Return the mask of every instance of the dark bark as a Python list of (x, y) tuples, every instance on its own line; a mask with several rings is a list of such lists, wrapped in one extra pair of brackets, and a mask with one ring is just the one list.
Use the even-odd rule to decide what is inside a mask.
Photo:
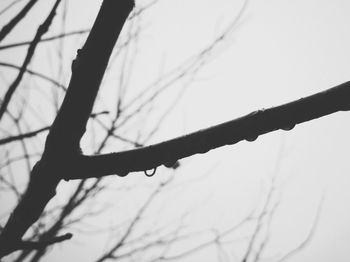
[(42, 213), (45, 207), (52, 197), (54, 197), (56, 188), (62, 177), (65, 177), (64, 173), (69, 171), (69, 162), (80, 152), (79, 145), (80, 140), (85, 131), (85, 127), (88, 119), (91, 113), (96, 95), (110, 56), (116, 41), (125, 22), (134, 5), (132, 0), (117, 1), (113, 0), (104, 0), (90, 34), (84, 46), (78, 53), (77, 57), (72, 66), (72, 77), (64, 101), (47, 137), (45, 148), (42, 158), (35, 166), (32, 171), (28, 187), (19, 204), (14, 210), (0, 235), (0, 258), (25, 246), (22, 237), (32, 224), (35, 223)]
[[(236, 143), (243, 140), (253, 141), (260, 135), (280, 129), (289, 130), (298, 124), (336, 112), (350, 110), (350, 81), (325, 91), (290, 103), (264, 110), (259, 110), (237, 119), (184, 136), (143, 148), (123, 152), (92, 156), (82, 156), (79, 144), (82, 137), (85, 132), (88, 119), (91, 114), (94, 102), (110, 56), (122, 28), (134, 4), (132, 0), (104, 0), (96, 20), (87, 40), (82, 49), (78, 51), (77, 57), (72, 65), (72, 77), (64, 100), (47, 137), (43, 156), (33, 169), (28, 187), (22, 199), (11, 215), (0, 236), (0, 257), (4, 256), (27, 245), (29, 241), (23, 241), (22, 237), (32, 224), (36, 222), (42, 213), (46, 205), (55, 194), (56, 188), (61, 179), (83, 179), (93, 177), (100, 178), (107, 175), (115, 174), (124, 176), (130, 172), (153, 169), (161, 165), (171, 167), (177, 160), (199, 153), (204, 153), (215, 148)], [(48, 239), (41, 243), (54, 243), (55, 229)], [(45, 246), (38, 245), (34, 246), (44, 251)]]
[(115, 174), (124, 176), (130, 172), (143, 171), (156, 168), (158, 166), (163, 165), (170, 167), (178, 160), (199, 153), (205, 153), (212, 149), (227, 145), (231, 145), (243, 140), (254, 141), (259, 136), (279, 129), (288, 130), (292, 129), (295, 125), (337, 112), (350, 110), (350, 81), (340, 85), (319, 93), (285, 104), (272, 108), (255, 111), (247, 115), (231, 121), (164, 142), (146, 147), (122, 152), (92, 156), (79, 156), (74, 162), (74, 171), (66, 174), (65, 179), (82, 179), (90, 177), (100, 177)]

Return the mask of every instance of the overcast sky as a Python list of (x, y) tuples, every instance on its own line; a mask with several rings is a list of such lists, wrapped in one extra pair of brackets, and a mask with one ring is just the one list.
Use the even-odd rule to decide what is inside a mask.
[[(237, 222), (253, 207), (266, 192), (272, 176), (277, 173), (279, 206), (271, 225), (269, 245), (265, 252), (266, 258), (275, 258), (296, 246), (305, 239), (314, 221), (319, 204), (324, 199), (315, 235), (307, 247), (289, 260), (305, 262), (349, 261), (350, 222), (350, 168), (349, 153), (350, 113), (342, 112), (303, 124), (288, 132), (278, 131), (260, 137), (253, 143), (245, 142), (215, 150), (203, 155), (198, 155), (184, 161), (184, 167), (178, 172), (180, 181), (200, 176), (204, 176), (192, 189), (178, 196), (178, 200), (169, 202), (176, 214), (177, 207), (184, 203), (202, 205), (189, 222), (195, 228), (211, 228)], [(258, 109), (274, 106), (312, 94), (350, 80), (350, 2), (346, 0), (250, 0), (234, 30), (218, 48), (205, 66), (197, 73), (175, 109), (168, 117), (157, 134), (151, 142), (160, 141), (233, 119)], [(163, 0), (144, 17), (136, 66), (130, 81), (135, 92), (157, 76), (200, 51), (227, 26), (238, 13), (244, 2), (239, 0)], [(100, 1), (68, 0), (67, 30), (89, 28), (97, 12)], [(37, 24), (45, 16), (52, 1), (39, 1), (37, 8), (3, 43), (31, 39)], [(63, 245), (53, 252), (50, 261), (62, 261), (62, 254), (67, 250), (82, 262), (84, 243), (77, 233), (72, 245)], [(54, 45), (45, 45), (30, 67), (52, 75), (47, 64), (55, 60)], [(84, 38), (74, 38), (66, 42), (64, 57), (67, 67)], [(218, 257), (212, 249), (208, 249), (185, 259), (185, 261), (212, 261)], [(108, 76), (105, 90), (101, 90), (101, 99), (113, 104), (116, 96), (107, 87), (113, 83), (113, 76)], [(21, 61), (21, 50), (0, 54), (1, 61)], [(176, 90), (156, 105), (161, 108), (176, 95)], [(60, 31), (56, 20), (50, 35)], [(12, 1), (1, 0), (0, 7)], [(8, 21), (6, 16), (0, 20), (1, 25)], [(136, 174), (132, 179), (141, 179), (142, 174)], [(136, 1), (136, 5), (142, 5), (144, 1)], [(48, 119), (55, 113), (48, 111)], [(10, 80), (12, 76), (10, 72), (6, 77)], [(209, 176), (204, 175), (211, 170)]]

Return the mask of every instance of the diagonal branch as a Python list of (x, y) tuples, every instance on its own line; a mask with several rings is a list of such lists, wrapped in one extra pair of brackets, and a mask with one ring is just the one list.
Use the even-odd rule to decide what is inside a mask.
[(48, 240), (44, 241), (36, 241), (38, 242), (32, 241), (23, 241), (19, 243), (15, 250), (33, 250), (40, 249), (47, 246), (62, 242), (66, 240), (68, 240), (72, 238), (72, 234), (70, 233), (68, 233), (61, 236), (58, 236)]
[[(32, 171), (28, 187), (21, 200), (12, 213), (0, 235), (0, 258), (9, 254), (15, 250), (22, 242), (22, 238), (26, 231), (38, 220), (47, 204), (56, 194), (56, 188), (62, 177), (62, 175), (70, 166), (61, 163), (75, 153), (79, 146), (80, 139), (85, 130), (86, 123), (91, 113), (92, 107), (110, 55), (121, 30), (126, 20), (134, 5), (134, 0), (128, 0), (118, 1), (112, 0), (104, 0), (91, 32), (82, 50), (78, 53), (78, 57), (73, 63), (72, 68), (73, 74), (64, 100), (60, 110), (51, 128), (46, 141), (45, 150), (41, 160), (35, 165)], [(56, 6), (61, 0), (56, 0)]]
[(7, 36), (18, 23), (22, 20), (35, 4), (38, 1), (36, 0), (30, 0), (21, 10), (18, 14), (1, 29), (0, 34), (0, 42)]
[(49, 134), (46, 142), (45, 153), (50, 149), (68, 152), (70, 151), (76, 153), (79, 148), (79, 143), (81, 138), (85, 132), (86, 124), (92, 110), (95, 99), (112, 51), (118, 37), (126, 19), (133, 8), (134, 3), (130, 0), (119, 1), (105, 0), (102, 5), (96, 20), (83, 48), (79, 50), (76, 58), (72, 64), (72, 74), (67, 93)]
[(314, 238), (316, 231), (318, 225), (321, 217), (321, 213), (324, 201), (324, 200), (323, 196), (317, 208), (314, 220), (312, 225), (305, 239), (301, 241), (298, 245), (291, 250), (289, 251), (276, 261), (279, 262), (284, 262), (289, 260), (295, 255), (302, 250), (308, 245), (309, 245), (313, 238)]
[(13, 1), (6, 6), (4, 7), (0, 10), (0, 16), (7, 12), (8, 11), (17, 4), (23, 0), (15, 0)]
[(195, 154), (208, 152), (208, 151), (222, 146), (234, 144), (242, 140), (253, 141), (260, 135), (268, 133), (279, 129), (288, 130), (292, 129), (295, 125), (337, 112), (350, 110), (350, 81), (319, 93), (285, 104), (267, 109), (259, 110), (253, 112), (247, 115), (231, 121), (164, 142), (146, 147), (122, 152), (91, 156), (79, 156), (76, 160), (76, 164), (73, 172), (67, 173), (65, 179), (80, 179), (92, 177), (100, 177), (108, 175), (116, 174), (120, 176), (124, 176), (130, 172), (143, 171), (155, 168), (160, 165), (171, 166), (178, 160)]

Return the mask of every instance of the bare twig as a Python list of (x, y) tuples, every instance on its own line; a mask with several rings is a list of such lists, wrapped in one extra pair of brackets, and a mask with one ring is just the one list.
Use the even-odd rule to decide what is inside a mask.
[(29, 0), (29, 1), (21, 10), (15, 17), (13, 17), (11, 21), (10, 21), (1, 29), (0, 34), (0, 42), (7, 36), (18, 23), (22, 20), (35, 4), (38, 1), (36, 0)]
[(23, 0), (15, 0), (13, 1), (6, 6), (2, 9), (0, 11), (0, 16), (9, 10), (14, 6), (21, 1)]
[(55, 237), (51, 239), (44, 241), (37, 241), (39, 242), (31, 241), (23, 241), (19, 243), (16, 250), (31, 250), (40, 249), (47, 246), (65, 241), (71, 239), (73, 235), (71, 233), (67, 233), (67, 234), (60, 236)]
[[(40, 44), (41, 43), (47, 42), (55, 40), (72, 36), (80, 35), (85, 34), (90, 32), (90, 30), (88, 29), (84, 29), (82, 30), (78, 30), (65, 33), (63, 33), (49, 37), (43, 38), (40, 40)], [(24, 42), (20, 42), (4, 45), (0, 46), (0, 50), (2, 51), (3, 50), (30, 45), (31, 41), (22, 41)]]
[(324, 198), (322, 196), (322, 198), (318, 206), (314, 220), (312, 225), (307, 235), (303, 241), (302, 241), (295, 247), (289, 251), (278, 260), (278, 262), (282, 262), (287, 261), (292, 257), (298, 253), (306, 247), (310, 243), (316, 232), (316, 227), (317, 229), (318, 224), (321, 214), (323, 203)]
[(2, 139), (0, 139), (0, 145), (3, 145), (11, 142), (28, 138), (35, 136), (41, 133), (49, 130), (51, 128), (48, 126), (26, 133), (23, 133), (19, 135), (7, 137)]
[[(92, 107), (111, 53), (117, 39), (126, 19), (134, 6), (134, 2), (131, 0), (122, 1), (104, 0), (99, 13), (89, 36), (83, 48), (79, 53), (77, 58), (72, 66), (73, 72), (70, 84), (66, 95), (60, 110), (54, 122), (46, 142), (45, 149), (42, 160), (38, 162), (32, 170), (31, 177), (27, 190), (20, 202), (14, 210), (0, 235), (0, 258), (14, 251), (16, 246), (21, 242), (21, 238), (31, 225), (37, 221), (49, 201), (55, 194), (56, 187), (61, 179), (57, 167), (61, 157), (69, 156), (78, 152), (80, 139), (85, 131), (86, 123), (91, 113)], [(37, 43), (43, 33), (47, 31), (48, 26), (54, 15), (60, 0), (57, 0), (48, 18), (39, 29), (40, 32), (33, 42)], [(2, 112), (5, 112), (8, 103), (11, 95), (7, 99), (7, 103), (2, 104)], [(24, 68), (28, 65), (31, 55), (27, 57)], [(32, 44), (29, 49), (34, 52)], [(80, 95), (84, 92), (84, 96)]]
[[(30, 69), (26, 68), (24, 71), (24, 72), (39, 78), (49, 82), (50, 83), (58, 87), (64, 91), (66, 91), (67, 87), (62, 84), (58, 82), (54, 79), (47, 76), (41, 73), (34, 71)], [(22, 68), (16, 65), (10, 63), (0, 62), (0, 66), (11, 68), (19, 70), (23, 70)]]
[(124, 244), (127, 239), (131, 234), (142, 217), (142, 216), (151, 204), (155, 198), (161, 191), (162, 189), (172, 181), (173, 177), (171, 177), (166, 181), (164, 182), (159, 184), (157, 188), (152, 192), (132, 220), (119, 240), (118, 240), (116, 244), (106, 252), (99, 258), (95, 261), (98, 262), (102, 262), (110, 258), (115, 258), (115, 252), (117, 252), (119, 248), (121, 248)]
[[(40, 25), (35, 36), (28, 49), (26, 56), (19, 72), (16, 78), (12, 83), (8, 89), (5, 95), (1, 105), (0, 108), (0, 120), (1, 120), (14, 93), (20, 83), (27, 68), (34, 54), (36, 48), (41, 38), (48, 30), (56, 13), (57, 8), (61, 0), (56, 0), (55, 3), (46, 19), (45, 19), (44, 23)], [(30, 1), (33, 2), (37, 2), (35, 1)]]

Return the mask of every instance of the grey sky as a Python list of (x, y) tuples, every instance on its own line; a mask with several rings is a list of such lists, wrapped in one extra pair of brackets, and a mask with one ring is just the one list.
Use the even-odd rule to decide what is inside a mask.
[[(349, 112), (332, 115), (298, 126), (290, 132), (279, 131), (260, 137), (253, 143), (244, 142), (185, 160), (183, 170), (179, 171), (180, 181), (197, 177), (212, 169), (212, 173), (201, 180), (194, 188), (179, 195), (171, 192), (163, 198), (170, 198), (174, 214), (182, 204), (193, 205), (198, 202), (202, 205), (188, 222), (194, 229), (223, 227), (242, 218), (260, 199), (262, 193), (266, 191), (277, 162), (279, 163), (277, 184), (280, 197), (280, 205), (271, 226), (271, 237), (266, 253), (266, 258), (274, 258), (298, 245), (306, 236), (314, 220), (320, 200), (324, 197), (321, 216), (313, 239), (307, 248), (289, 260), (298, 262), (319, 261), (349, 261), (350, 217), (350, 168), (349, 155), (350, 141), (347, 136), (350, 132)], [(350, 2), (345, 0), (250, 0), (246, 10), (235, 30), (218, 49), (214, 57), (196, 76), (179, 103), (151, 142), (160, 141), (236, 118), (257, 109), (273, 106), (321, 91), (346, 81), (350, 80), (350, 35)], [(165, 72), (210, 43), (211, 39), (221, 32), (240, 8), (242, 1), (217, 0), (162, 0), (160, 4), (145, 17), (137, 63), (130, 81), (135, 92), (143, 87), (161, 72)], [(69, 0), (67, 29), (79, 29), (88, 27), (96, 14), (100, 1)], [(37, 22), (45, 16), (51, 1), (41, 1), (40, 6), (27, 19), (28, 23), (21, 24), (4, 43), (30, 39)], [(67, 250), (78, 259), (84, 253), (88, 255), (104, 245), (100, 243), (85, 246), (91, 239), (73, 239), (73, 245), (68, 244), (56, 249), (50, 257), (51, 261), (62, 261), (62, 254)], [(45, 45), (31, 66), (50, 75), (55, 65), (46, 66), (55, 59), (54, 46)], [(100, 92), (105, 104), (115, 104), (115, 96), (112, 73), (105, 80), (107, 86)], [(65, 62), (68, 67), (82, 40), (74, 38), (65, 44)], [(213, 261), (218, 257), (212, 248), (189, 257), (184, 261)], [(162, 107), (177, 94), (175, 90), (155, 106)], [(17, 50), (6, 54), (1, 60), (9, 61), (22, 52)], [(144, 179), (142, 174), (136, 174), (129, 180)], [(47, 112), (49, 119), (54, 113), (52, 107)], [(59, 192), (63, 193), (69, 185), (63, 185)], [(117, 218), (119, 209), (110, 213)], [(2, 0), (0, 6), (5, 6), (8, 1)], [(54, 25), (52, 30), (58, 32), (58, 26)], [(145, 125), (153, 123), (151, 118)], [(1, 24), (8, 20), (0, 19)], [(135, 5), (144, 3), (140, 0)], [(100, 223), (107, 223), (109, 218)], [(172, 194), (177, 197), (175, 202)]]

